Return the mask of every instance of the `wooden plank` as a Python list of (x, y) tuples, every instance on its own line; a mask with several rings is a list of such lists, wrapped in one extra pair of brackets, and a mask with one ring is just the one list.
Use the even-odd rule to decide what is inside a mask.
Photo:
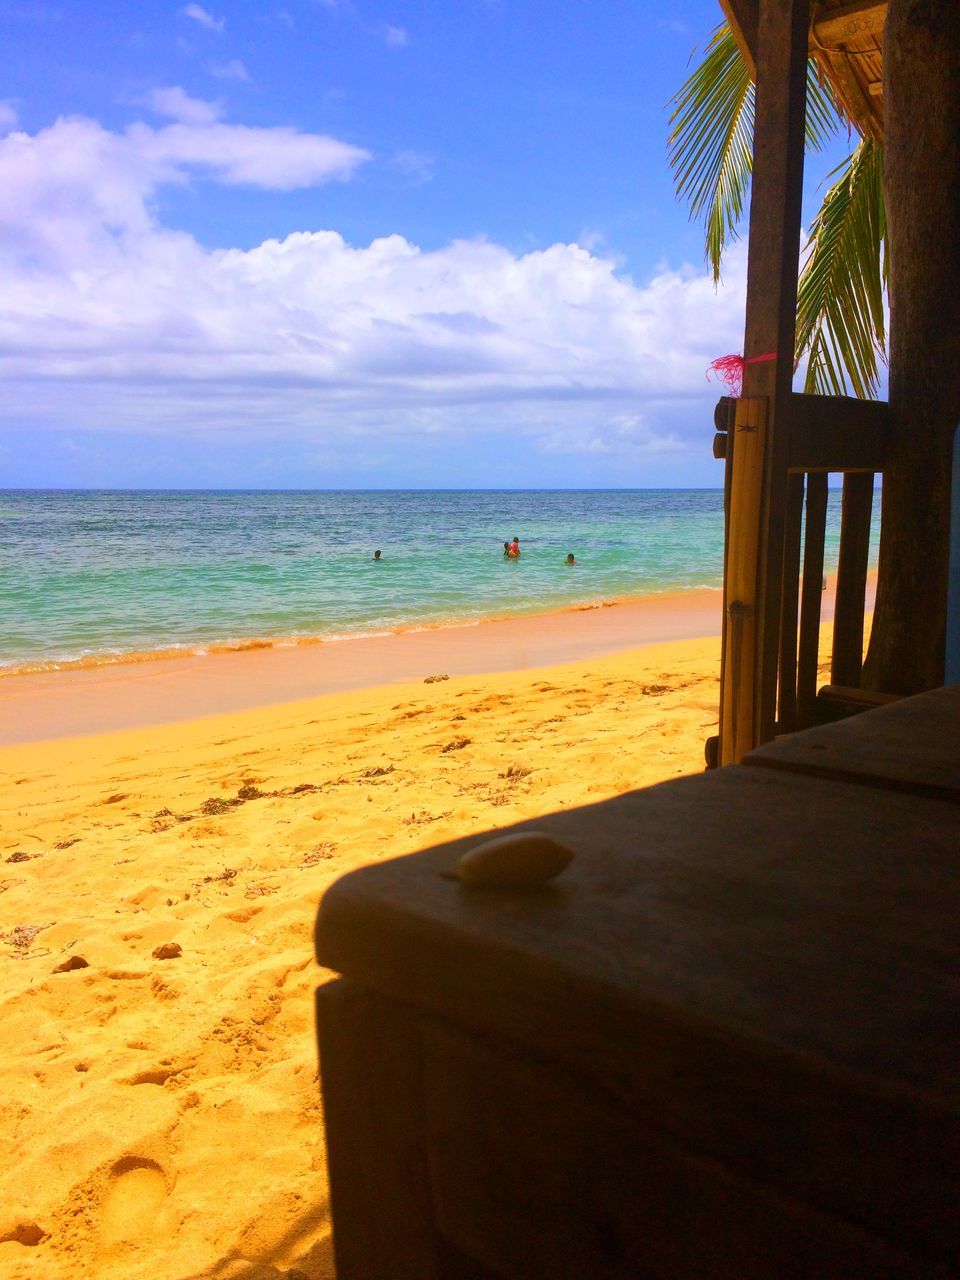
[(815, 723), (819, 725), (831, 723), (890, 703), (899, 699), (900, 695), (865, 690), (856, 687), (827, 684), (818, 689), (816, 704)]
[(803, 575), (800, 616), (800, 629), (797, 682), (797, 721), (802, 728), (813, 723), (818, 677), (818, 668), (826, 512), (828, 496), (827, 475), (818, 473), (808, 476), (807, 483)]
[(795, 471), (851, 472), (856, 471), (882, 472), (886, 462), (889, 428), (889, 408), (886, 402), (860, 400), (852, 397), (830, 397), (793, 393), (786, 402), (785, 411), (789, 420), (789, 468)]
[(317, 945), (321, 962), (478, 1035), (523, 1048), (550, 1063), (551, 1076), (578, 1075), (661, 1137), (820, 1212), (839, 1216), (939, 1264), (960, 1262), (960, 1220), (956, 1212), (960, 1116), (960, 1025), (956, 1005), (960, 879), (957, 875), (957, 805), (756, 768), (714, 771), (537, 820), (537, 827), (570, 845), (577, 856), (559, 880), (537, 891), (468, 891), (444, 876), (475, 837), (351, 873), (325, 891), (318, 920)]
[(776, 4), (763, 4), (759, 14), (754, 159), (749, 233), (743, 395), (768, 399), (763, 485), (756, 514), (759, 526), (759, 543), (752, 743), (769, 739), (775, 731), (787, 469), (789, 456), (788, 424), (785, 413), (792, 387), (804, 150), (809, 0), (781, 0)]
[[(746, 758), (745, 763), (773, 769), (782, 769), (960, 803), (960, 686), (951, 686), (896, 701), (831, 724), (818, 726), (760, 747)], [(960, 816), (953, 818), (954, 833), (960, 849)]]
[(757, 515), (762, 490), (766, 424), (766, 403), (763, 399), (741, 399), (737, 402), (731, 482), (727, 556), (724, 583), (724, 633), (721, 676), (720, 765), (735, 763), (754, 745), (755, 698), (757, 577), (760, 533)]
[(437, 1020), (425, 1020), (425, 1106), (438, 1229), (459, 1244), (463, 1255), (480, 1258), (491, 1275), (518, 1280), (704, 1280), (830, 1276), (876, 1280), (880, 1276), (927, 1280), (925, 1264), (836, 1218), (784, 1200), (752, 1180), (732, 1174), (724, 1165), (669, 1141), (605, 1098), (595, 1087), (505, 1043), (469, 1036)]
[(720, 0), (720, 5), (752, 80), (756, 81), (756, 60), (759, 0)]
[(812, 25), (810, 45), (811, 49), (835, 49), (851, 41), (860, 40), (868, 36), (882, 37), (887, 11), (887, 0), (857, 0), (857, 2), (831, 9), (821, 8)]
[(866, 67), (854, 67), (852, 60), (846, 53), (824, 52), (817, 50), (816, 55), (821, 71), (831, 82), (835, 97), (844, 113), (854, 122), (859, 132), (879, 141), (883, 141), (883, 123), (880, 117), (883, 101), (869, 94), (865, 81), (861, 80), (860, 75), (871, 71)]
[(835, 604), (831, 678), (835, 685), (857, 686), (860, 682), (863, 658), (865, 599), (873, 499), (873, 476), (869, 472), (845, 476), (843, 486), (840, 545)]
[(795, 473), (788, 479), (787, 508), (784, 544), (781, 632), (780, 636), (778, 724), (780, 732), (792, 732), (796, 726), (797, 696), (797, 657), (798, 611), (802, 523), (804, 494), (804, 477)]
[(372, 992), (343, 981), (325, 984), (317, 990), (316, 1011), (328, 1154), (330, 1193), (334, 1222), (334, 1245), (338, 1280), (371, 1280), (392, 1275), (441, 1280), (442, 1273), (432, 1212), (423, 1129), (420, 1052), (415, 1026), (407, 1013)]
[[(726, 416), (727, 428), (725, 436), (724, 465), (724, 536), (723, 559), (723, 618), (726, 619), (728, 599), (731, 496), (735, 439), (736, 401), (726, 407), (726, 411), (733, 410), (732, 418)], [(727, 667), (728, 627), (722, 622), (721, 631), (721, 650), (720, 663), (721, 679), (720, 702), (718, 713), (718, 732), (707, 739), (704, 745), (704, 755), (706, 767), (711, 769), (719, 766), (721, 737), (719, 724), (723, 717), (723, 673)]]

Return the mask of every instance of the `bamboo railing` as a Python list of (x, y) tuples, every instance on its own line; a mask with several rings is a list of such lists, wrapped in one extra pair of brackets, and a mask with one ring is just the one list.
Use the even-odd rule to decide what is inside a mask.
[[(707, 748), (708, 763), (731, 763), (774, 734), (792, 732), (872, 704), (874, 699), (861, 691), (861, 682), (873, 498), (877, 474), (882, 476), (886, 445), (887, 406), (881, 403), (791, 394), (780, 427), (788, 439), (783, 473), (766, 478), (766, 406), (763, 399), (721, 400), (715, 415), (714, 455), (725, 458), (724, 622), (721, 697), (721, 731), (718, 744)], [(818, 689), (828, 493), (828, 476), (843, 476), (840, 537), (829, 684)], [(764, 565), (761, 575), (757, 516), (760, 486), (764, 478), (781, 506), (782, 552), (777, 563)], [(776, 678), (760, 681), (756, 674), (764, 665)]]
[[(777, 732), (790, 732), (813, 725), (826, 715), (818, 704), (818, 687), (823, 569), (828, 487), (827, 473), (815, 473), (790, 475), (788, 524), (798, 546), (800, 537), (800, 502), (805, 501), (802, 584), (799, 588), (799, 557), (785, 544)], [(875, 475), (871, 473), (855, 472), (844, 474), (830, 684), (835, 689), (860, 690), (861, 682), (869, 548)]]

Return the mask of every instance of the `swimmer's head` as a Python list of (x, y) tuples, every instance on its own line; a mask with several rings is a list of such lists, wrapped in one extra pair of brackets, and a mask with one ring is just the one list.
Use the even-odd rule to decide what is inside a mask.
[(379, 561), (381, 557), (382, 552), (378, 549), (379, 550), (375, 550), (373, 558), (377, 561)]
[(566, 564), (571, 565), (575, 563), (575, 558), (573, 553), (568, 553), (566, 559)]

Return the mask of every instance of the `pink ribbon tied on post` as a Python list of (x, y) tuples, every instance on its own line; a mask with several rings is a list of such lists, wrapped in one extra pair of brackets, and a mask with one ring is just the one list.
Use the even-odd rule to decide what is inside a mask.
[(742, 355), (732, 354), (720, 357), (712, 361), (706, 372), (706, 377), (709, 382), (711, 372), (715, 373), (726, 388), (729, 395), (735, 398), (739, 398), (741, 394), (743, 373), (745, 365), (777, 360), (777, 353), (773, 352), (745, 359)]

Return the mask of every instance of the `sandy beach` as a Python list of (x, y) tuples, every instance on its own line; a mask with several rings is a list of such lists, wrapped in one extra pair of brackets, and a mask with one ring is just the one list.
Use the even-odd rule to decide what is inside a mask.
[[(625, 649), (622, 636), (636, 620), (607, 609), (516, 623), (514, 646), (499, 654), (514, 669), (483, 672), (482, 650), (498, 646), (478, 628), (397, 638), (419, 655), (394, 670), (361, 654), (356, 676), (371, 668), (400, 681), (297, 700), (290, 655), (278, 650), (224, 657), (216, 697), (258, 697), (271, 704), (192, 720), (179, 718), (200, 678), (186, 661), (177, 680), (154, 664), (12, 679), (2, 689), (8, 746), (0, 750), (0, 969), (5, 1051), (0, 1056), (4, 1156), (0, 1197), (0, 1274), (13, 1280), (185, 1280), (189, 1277), (332, 1277), (333, 1271), (311, 993), (324, 976), (311, 959), (311, 930), (318, 900), (337, 875), (371, 860), (394, 857), (466, 832), (482, 832), (697, 770), (717, 717), (719, 640), (690, 637)], [(91, 708), (112, 708), (100, 734), (26, 743), (30, 724), (75, 731)], [(128, 717), (162, 713), (174, 722), (130, 729)], [(682, 630), (706, 624), (665, 612), (661, 624)], [(256, 674), (276, 662), (276, 684)]]
[(567, 609), (561, 612), (487, 620), (466, 625), (419, 629), (350, 640), (301, 644), (264, 644), (227, 651), (98, 665), (0, 678), (0, 745), (139, 727), (301, 700), (308, 697), (422, 679), (431, 674), (479, 674), (524, 670), (621, 651), (639, 644), (719, 634), (721, 591), (705, 589)]

